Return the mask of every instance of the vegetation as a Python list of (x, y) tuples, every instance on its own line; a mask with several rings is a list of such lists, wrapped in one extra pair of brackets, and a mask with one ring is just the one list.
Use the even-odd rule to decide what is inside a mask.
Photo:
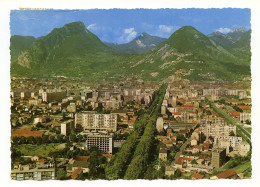
[(251, 144), (251, 134), (241, 127), (236, 120), (232, 118), (226, 113), (224, 111), (217, 107), (216, 106), (214, 103), (207, 101), (208, 102), (209, 102), (211, 108), (213, 108), (213, 110), (226, 120), (228, 120), (226, 121), (233, 125), (236, 125), (237, 129), (238, 127), (237, 134), (239, 135), (250, 144)]
[[(148, 163), (149, 156), (147, 157), (153, 142), (153, 137), (149, 138), (148, 135), (154, 135), (154, 129), (155, 129), (154, 125), (157, 115), (160, 110), (160, 108), (167, 86), (168, 85), (164, 84), (157, 95), (155, 97), (152, 103), (143, 115), (139, 116), (138, 120), (134, 124), (134, 129), (128, 137), (122, 146), (120, 150), (111, 160), (107, 165), (105, 169), (106, 177), (108, 180), (123, 178), (125, 175), (126, 170), (130, 170), (127, 173), (131, 173), (133, 167), (136, 166), (138, 158), (139, 158), (143, 147), (147, 151), (146, 156), (143, 160), (144, 162)], [(138, 167), (140, 171), (145, 171), (144, 165)], [(130, 169), (127, 168), (128, 164), (133, 165)], [(140, 136), (141, 137), (139, 145), (138, 143)], [(144, 143), (146, 139), (148, 144)], [(136, 171), (139, 176), (140, 172)], [(134, 157), (132, 154), (134, 151)], [(131, 175), (128, 174), (126, 176)]]
[(52, 143), (48, 143), (50, 144), (40, 144), (42, 145), (32, 144), (16, 145), (12, 146), (13, 148), (18, 150), (20, 151), (22, 155), (35, 156), (33, 155), (39, 154), (45, 157), (47, 157), (48, 156), (50, 152), (55, 151), (59, 148), (56, 147), (60, 144)]
[(62, 168), (58, 168), (56, 174), (57, 181), (58, 180), (63, 180), (67, 179), (67, 172)]
[(104, 167), (106, 162), (106, 158), (102, 156), (101, 152), (95, 147), (94, 147), (89, 150), (90, 151), (89, 166), (89, 171), (88, 178), (92, 180), (93, 179), (103, 179), (105, 178), (105, 174)]
[[(167, 40), (161, 43), (152, 50), (141, 54), (134, 55), (121, 53), (110, 48), (98, 39), (99, 38), (86, 29), (83, 23), (79, 22), (66, 24), (64, 27), (54, 30), (46, 36), (36, 39), (28, 39), (28, 45), (23, 48), (19, 47), (19, 39), (14, 37), (11, 41), (11, 54), (12, 58), (11, 71), (11, 75), (20, 75), (28, 77), (51, 77), (59, 75), (70, 77), (77, 77), (92, 80), (100, 80), (104, 79), (117, 80), (125, 79), (125, 77), (131, 77), (140, 78), (144, 80), (162, 80), (174, 74), (177, 70), (182, 69), (188, 71), (193, 70), (184, 77), (191, 80), (206, 80), (219, 79), (232, 81), (233, 80), (240, 80), (247, 76), (250, 76), (250, 32), (246, 37), (241, 37), (243, 42), (236, 42), (236, 48), (224, 47), (217, 43), (212, 42), (209, 38), (190, 26), (185, 26), (178, 30)], [(18, 56), (21, 57), (18, 64)], [(248, 40), (249, 44), (245, 46)], [(155, 77), (152, 73), (156, 73)]]

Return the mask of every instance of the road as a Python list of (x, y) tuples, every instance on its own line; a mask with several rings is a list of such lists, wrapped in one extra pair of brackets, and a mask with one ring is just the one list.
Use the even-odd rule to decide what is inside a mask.
[(184, 144), (180, 147), (180, 151), (175, 154), (174, 161), (175, 162), (182, 153), (182, 152), (190, 142), (191, 138), (190, 136), (185, 142), (186, 143), (182, 143)]

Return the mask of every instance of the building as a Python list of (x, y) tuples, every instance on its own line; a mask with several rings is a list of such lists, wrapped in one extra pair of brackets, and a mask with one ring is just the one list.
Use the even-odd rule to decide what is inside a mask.
[(43, 102), (52, 102), (56, 101), (61, 102), (63, 98), (64, 99), (67, 95), (68, 94), (64, 91), (65, 92), (43, 92), (42, 94), (42, 98)]
[(217, 124), (207, 124), (203, 126), (201, 126), (201, 130), (202, 132), (207, 138), (211, 136), (212, 138), (213, 136), (213, 138), (217, 136), (218, 137), (228, 137), (233, 130), (234, 134), (236, 134), (236, 126), (229, 125)]
[(74, 120), (70, 119), (72, 120), (68, 120), (61, 123), (61, 134), (66, 136), (69, 135), (74, 126)]
[(198, 173), (194, 173), (191, 177), (193, 180), (196, 179), (201, 179), (205, 176)]
[(250, 150), (250, 145), (246, 142), (241, 142), (238, 146), (238, 150), (240, 155), (242, 156), (246, 156), (247, 154)]
[(215, 176), (211, 177), (210, 179), (237, 179), (238, 177), (236, 171), (233, 169), (229, 169), (225, 171), (220, 173)]
[(115, 114), (98, 114), (91, 112), (84, 112), (82, 113), (76, 113), (75, 116), (75, 125), (81, 125), (84, 130), (101, 130), (116, 131), (117, 129), (117, 115)]
[(54, 180), (55, 178), (55, 169), (54, 165), (45, 166), (47, 165), (38, 166), (34, 168), (30, 168), (30, 167), (26, 165), (24, 166), (20, 165), (17, 169), (13, 169), (11, 172), (11, 178), (14, 180), (51, 180), (49, 179)]
[(113, 140), (112, 136), (106, 135), (89, 135), (87, 136), (86, 145), (86, 149), (90, 149), (92, 147), (96, 147), (101, 151), (104, 153), (111, 154), (112, 154), (113, 144)]
[(218, 144), (225, 141), (230, 143), (229, 144), (229, 145), (234, 148), (235, 147), (237, 147), (242, 141), (242, 137), (232, 136), (227, 136), (223, 137), (215, 137), (214, 139), (214, 143), (217, 144)]
[(247, 120), (250, 121), (251, 121), (251, 113), (247, 112), (241, 112), (240, 115), (240, 121), (243, 122), (241, 121), (246, 122)]
[(219, 168), (225, 163), (226, 159), (226, 149), (224, 148), (216, 148), (212, 150), (212, 156), (211, 163), (212, 167)]
[(162, 132), (163, 130), (163, 128), (164, 122), (162, 117), (159, 117), (158, 119), (157, 117), (156, 126), (158, 132)]
[(166, 148), (165, 144), (162, 144), (159, 151), (159, 159), (164, 160), (162, 161), (167, 161), (167, 146)]

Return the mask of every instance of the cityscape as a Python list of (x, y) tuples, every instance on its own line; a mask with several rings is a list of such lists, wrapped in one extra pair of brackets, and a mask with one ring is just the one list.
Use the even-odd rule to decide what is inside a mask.
[[(169, 9), (163, 10), (115, 10), (68, 11), (64, 13), (58, 10), (16, 10), (11, 12), (11, 37), (10, 42), (11, 64), (11, 91), (10, 95), (11, 107), (10, 125), (11, 129), (10, 139), (11, 143), (11, 179), (20, 181), (27, 180), (116, 180), (120, 179), (129, 180), (142, 179), (146, 180), (165, 179), (171, 180), (184, 179), (250, 179), (252, 175), (251, 155), (252, 151), (251, 134), (251, 49), (250, 10), (242, 9), (204, 10), (200, 9), (182, 10)], [(162, 21), (164, 16), (168, 17), (179, 14), (180, 22), (183, 26), (175, 26), (164, 23), (150, 30), (147, 22), (144, 30), (138, 31), (138, 25), (123, 29), (125, 35), (112, 43), (112, 33), (103, 36), (99, 32), (97, 23), (87, 23), (78, 18), (86, 14), (108, 19), (112, 16), (122, 14), (122, 22), (128, 23), (124, 15), (132, 25), (130, 16), (135, 14), (144, 15), (156, 14)], [(26, 33), (20, 35), (14, 31), (20, 30), (18, 17), (35, 16), (44, 24), (44, 15), (64, 15), (63, 20), (69, 16), (76, 19), (53, 28), (45, 34), (36, 35)], [(224, 23), (237, 25), (233, 28), (221, 27), (213, 32), (204, 30), (199, 21), (189, 25), (180, 15), (188, 15), (206, 19), (204, 15), (217, 15), (208, 19), (216, 20), (209, 24), (216, 24), (219, 14), (233, 18), (239, 23)], [(35, 27), (35, 33), (45, 30), (43, 24), (41, 30)], [(245, 19), (237, 19), (237, 14), (244, 15)], [(100, 30), (109, 32), (111, 30), (105, 27)], [(139, 21), (144, 25), (144, 17)], [(46, 11), (39, 16), (40, 11)]]

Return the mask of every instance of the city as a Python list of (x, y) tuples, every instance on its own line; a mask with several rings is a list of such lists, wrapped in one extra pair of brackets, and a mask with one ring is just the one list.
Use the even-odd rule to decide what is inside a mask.
[(150, 180), (163, 179), (167, 180), (188, 179), (252, 179), (252, 166), (251, 161), (252, 147), (251, 134), (252, 130), (251, 119), (252, 98), (251, 87), (251, 40), (250, 9), (225, 9), (148, 9), (70, 10), (66, 11), (54, 10), (12, 10), (10, 14), (10, 29), (11, 33), (10, 44), (10, 139), (11, 169), (10, 178), (14, 181), (33, 180), (37, 181), (56, 180), (135, 180), (139, 179)]
[(79, 179), (136, 179), (140, 178), (149, 179), (166, 178), (175, 179), (182, 178), (186, 179), (251, 178), (251, 141), (250, 137), (251, 129), (251, 111), (250, 80), (234, 84), (211, 82), (193, 82), (180, 78), (177, 73), (169, 83), (146, 81), (102, 82), (95, 84), (63, 78), (51, 79), (13, 79), (11, 96), (12, 152), (12, 170), (11, 177), (16, 180)]

